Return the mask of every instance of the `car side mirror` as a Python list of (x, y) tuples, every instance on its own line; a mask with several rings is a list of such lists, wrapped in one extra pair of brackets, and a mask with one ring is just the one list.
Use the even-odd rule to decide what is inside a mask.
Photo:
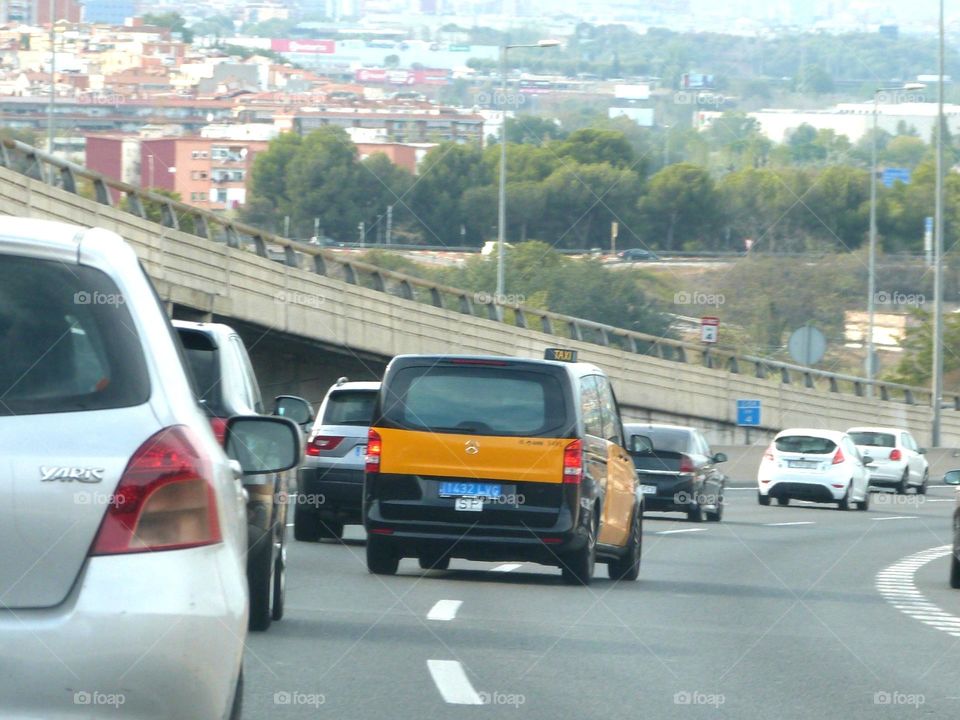
[(307, 425), (313, 420), (314, 414), (313, 408), (309, 402), (299, 396), (285, 395), (275, 397), (273, 415), (288, 418), (297, 424), (303, 426)]
[(945, 473), (943, 480), (944, 484), (951, 485), (960, 485), (960, 470), (952, 470)]
[(926, 455), (927, 453), (927, 449), (923, 448), (920, 448), (916, 451), (921, 455)]
[(864, 465), (870, 465), (873, 461), (874, 460), (871, 456), (867, 455), (863, 455), (865, 456), (862, 456), (862, 461)]
[(259, 416), (234, 416), (227, 421), (224, 444), (228, 457), (238, 462), (245, 475), (267, 474), (285, 471), (294, 467), (300, 462), (302, 451), (302, 432), (299, 426), (291, 420), (283, 417)]
[(630, 437), (629, 451), (633, 453), (648, 453), (653, 452), (653, 444), (649, 437), (643, 435), (635, 434)]
[(715, 463), (722, 463), (728, 460), (727, 454), (720, 452), (713, 454), (712, 461)]

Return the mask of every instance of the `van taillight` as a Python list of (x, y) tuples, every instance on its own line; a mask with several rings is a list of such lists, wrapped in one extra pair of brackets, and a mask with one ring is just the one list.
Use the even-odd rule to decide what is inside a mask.
[(582, 443), (579, 439), (571, 442), (564, 448), (563, 469), (563, 483), (578, 484), (581, 482), (583, 473), (583, 460)]
[(679, 472), (684, 473), (691, 473), (695, 472), (695, 466), (693, 462), (691, 457), (685, 454), (681, 454), (680, 461)]
[(901, 460), (902, 454), (899, 449), (895, 448), (890, 452), (889, 456), (889, 460), (896, 461)]
[(365, 460), (365, 471), (368, 473), (377, 473), (380, 469), (380, 462), (382, 451), (382, 441), (380, 435), (373, 428), (368, 431), (367, 449)]
[(132, 456), (111, 499), (91, 551), (91, 555), (108, 555), (187, 548), (220, 543), (221, 536), (210, 460), (200, 450), (189, 429), (183, 426), (173, 426), (160, 431), (147, 440)]
[(223, 446), (225, 441), (227, 421), (225, 418), (215, 417), (210, 417), (210, 423), (218, 443)]

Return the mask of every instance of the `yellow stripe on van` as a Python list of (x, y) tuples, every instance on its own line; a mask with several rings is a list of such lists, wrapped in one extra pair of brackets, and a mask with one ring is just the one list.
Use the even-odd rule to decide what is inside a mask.
[(488, 436), (465, 434), (436, 433), (375, 427), (382, 440), (381, 473), (547, 483), (561, 483), (563, 479), (563, 449), (574, 439)]

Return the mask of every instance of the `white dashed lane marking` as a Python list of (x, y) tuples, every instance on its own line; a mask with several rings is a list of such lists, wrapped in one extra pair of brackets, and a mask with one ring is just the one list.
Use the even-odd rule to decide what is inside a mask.
[(523, 566), (519, 563), (507, 563), (495, 567), (490, 571), (497, 572), (510, 572)]
[(456, 616), (457, 612), (462, 604), (462, 601), (456, 600), (439, 600), (431, 609), (427, 616), (427, 620), (444, 621), (452, 621)]
[(887, 517), (876, 517), (871, 519), (877, 521), (898, 520), (909, 519), (918, 519), (917, 516), (891, 516)]
[(699, 532), (706, 531), (706, 528), (689, 528), (687, 529), (667, 530), (663, 531), (659, 531), (654, 534), (666, 535), (682, 533)]
[(960, 637), (960, 617), (947, 612), (928, 600), (917, 588), (914, 580), (916, 572), (926, 564), (952, 554), (952, 545), (944, 545), (914, 554), (890, 566), (879, 573), (876, 578), (876, 587), (883, 597), (897, 610), (923, 623), (956, 637)]
[(456, 661), (429, 659), (427, 663), (431, 676), (437, 688), (445, 701), (451, 704), (474, 705), (483, 705), (483, 701), (471, 684), (460, 662)]
[(797, 521), (795, 522), (766, 523), (766, 526), (773, 527), (789, 526), (808, 525), (812, 525), (817, 524), (813, 521)]

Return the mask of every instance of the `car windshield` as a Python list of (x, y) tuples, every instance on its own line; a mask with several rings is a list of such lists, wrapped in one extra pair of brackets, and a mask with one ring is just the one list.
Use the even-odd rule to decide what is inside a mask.
[(219, 357), (214, 340), (205, 333), (179, 327), (177, 331), (181, 341), (194, 386), (196, 394), (208, 412), (213, 415), (222, 416), (226, 413), (223, 400), (223, 389)]
[(866, 431), (854, 431), (849, 434), (856, 445), (863, 446), (890, 448), (896, 447), (896, 440), (895, 435), (889, 433)]
[(345, 425), (370, 426), (378, 391), (370, 390), (342, 390), (331, 392), (327, 400), (326, 407), (322, 419), (322, 425)]
[(799, 435), (791, 435), (778, 438), (775, 443), (777, 451), (789, 453), (797, 453), (817, 455), (826, 455), (831, 454), (836, 450), (837, 446), (833, 441), (827, 438), (813, 436)]
[(689, 452), (690, 438), (690, 432), (686, 430), (670, 428), (645, 428), (632, 434), (645, 436), (650, 440), (654, 452), (661, 451), (684, 453)]
[(149, 378), (134, 324), (119, 290), (105, 274), (89, 267), (69, 266), (56, 262), (0, 255), (0, 415), (17, 415), (95, 410), (130, 406), (146, 402), (150, 391)]
[(386, 422), (403, 428), (441, 432), (510, 436), (560, 437), (570, 426), (564, 388), (559, 379), (558, 373), (520, 368), (465, 365), (461, 366), (416, 366), (401, 369), (391, 383), (389, 395), (385, 398), (383, 417)]

